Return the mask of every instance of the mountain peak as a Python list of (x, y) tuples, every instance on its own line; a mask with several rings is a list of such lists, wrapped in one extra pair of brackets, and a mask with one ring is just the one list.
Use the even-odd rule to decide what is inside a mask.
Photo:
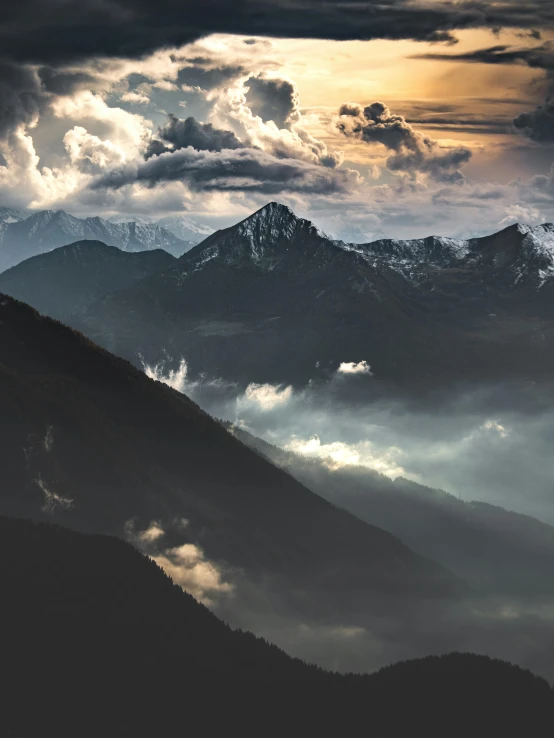
[(272, 222), (281, 223), (292, 220), (296, 221), (300, 221), (301, 219), (297, 217), (290, 207), (280, 203), (272, 201), (253, 213), (239, 224), (255, 222)]

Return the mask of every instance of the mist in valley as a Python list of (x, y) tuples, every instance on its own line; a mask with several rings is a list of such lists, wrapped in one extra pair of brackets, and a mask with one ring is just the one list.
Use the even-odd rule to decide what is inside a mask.
[(338, 371), (329, 374), (327, 382), (311, 382), (300, 388), (285, 385), (253, 384), (243, 387), (220, 378), (201, 376), (191, 379), (184, 359), (175, 366), (145, 366), (146, 374), (188, 395), (210, 414), (302, 458), (320, 460), (329, 469), (360, 467), (378, 472), (391, 479), (404, 478), (432, 488), (441, 489), (462, 500), (485, 502), (535, 517), (554, 525), (552, 493), (554, 482), (554, 458), (550, 452), (554, 439), (554, 431), (551, 388), (528, 383), (506, 383), (463, 386), (444, 392), (417, 397), (404, 395), (372, 378), (368, 364), (357, 372)]
[(471, 591), (462, 603), (408, 603), (393, 617), (372, 612), (354, 613), (345, 621), (323, 611), (320, 617), (297, 615), (286, 606), (287, 595), (275, 581), (249, 583), (238, 571), (225, 573), (231, 587), (214, 592), (209, 606), (231, 625), (250, 630), (307, 661), (341, 671), (370, 671), (401, 659), (455, 650), (477, 652), (513, 661), (553, 680), (554, 674), (549, 654), (554, 646), (554, 586), (549, 582), (554, 558), (554, 507), (551, 501), (554, 462), (550, 454), (554, 426), (548, 388), (515, 383), (458, 387), (454, 392), (406, 397), (373, 379), (369, 362), (344, 362), (322, 382), (311, 382), (302, 387), (262, 384), (238, 385), (219, 377), (191, 377), (185, 360), (171, 364), (143, 367), (148, 375), (191, 397), (207, 412), (224, 422), (231, 433), (317, 493), (368, 522), (394, 534), (416, 552), (440, 562), (469, 584)]

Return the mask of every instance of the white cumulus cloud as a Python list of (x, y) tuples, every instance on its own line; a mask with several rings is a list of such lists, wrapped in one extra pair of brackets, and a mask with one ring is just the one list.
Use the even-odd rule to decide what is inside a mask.
[(337, 372), (341, 374), (363, 374), (370, 375), (372, 374), (370, 365), (364, 360), (357, 363), (353, 362), (343, 362), (338, 366)]

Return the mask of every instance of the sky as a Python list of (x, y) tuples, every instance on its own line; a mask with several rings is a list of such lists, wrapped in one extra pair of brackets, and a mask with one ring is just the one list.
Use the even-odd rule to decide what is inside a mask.
[(421, 2), (409, 0), (316, 3), (309, 0), (272, 0), (190, 3), (118, 1), (30, 0), (0, 11), (0, 205), (28, 209), (63, 209), (74, 214), (155, 218), (180, 213), (217, 228), (237, 222), (272, 199), (283, 202), (336, 238), (365, 242), (380, 237), (411, 238), (434, 234), (463, 238), (492, 232), (517, 221), (537, 224), (554, 219), (554, 12), (552, 2)]

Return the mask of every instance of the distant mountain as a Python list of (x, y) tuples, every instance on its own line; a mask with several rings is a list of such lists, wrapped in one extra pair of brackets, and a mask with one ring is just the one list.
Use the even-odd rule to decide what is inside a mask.
[(4, 234), (9, 224), (18, 222), (24, 219), (28, 214), (13, 208), (5, 207), (0, 207), (0, 243), (2, 242)]
[(86, 240), (100, 241), (125, 251), (139, 251), (161, 249), (179, 257), (191, 247), (190, 243), (184, 242), (165, 229), (155, 224), (133, 222), (113, 223), (98, 217), (79, 219), (61, 210), (56, 211), (44, 210), (33, 214), (21, 220), (12, 220), (0, 228), (0, 272), (28, 258), (77, 241)]
[(68, 308), (75, 317), (91, 302), (110, 292), (123, 288), (140, 279), (170, 266), (177, 259), (161, 249), (137, 252), (126, 252), (98, 241), (86, 240), (67, 245), (28, 259), (0, 274), (0, 291), (25, 302), (32, 303), (40, 312), (62, 321), (67, 318)]
[(2, 206), (0, 209), (0, 223), (7, 224), (20, 221), (28, 217), (28, 213), (14, 208), (6, 207)]
[(239, 428), (228, 425), (230, 432), (314, 491), (369, 523), (380, 527), (399, 537), (414, 550), (443, 564), (481, 592), (492, 595), (534, 597), (554, 594), (554, 528), (531, 517), (508, 511), (500, 507), (480, 502), (465, 502), (441, 490), (432, 489), (402, 478), (392, 480), (368, 468), (350, 466), (331, 468), (322, 460), (303, 457), (272, 445)]
[(550, 378), (554, 370), (554, 226), (529, 227), (516, 225), (491, 236), (465, 242), (435, 237), (413, 241), (382, 240), (371, 244), (348, 244), (328, 238), (309, 221), (296, 217), (289, 208), (272, 202), (239, 224), (214, 233), (183, 256), (176, 265), (92, 304), (77, 326), (100, 344), (138, 364), (139, 352), (150, 363), (185, 357), (192, 371), (247, 382), (258, 381), (302, 383), (332, 374), (342, 362), (368, 361), (374, 377), (414, 388), (477, 379), (522, 378)]
[(158, 221), (158, 225), (164, 228), (183, 240), (188, 242), (199, 243), (214, 232), (214, 229), (206, 225), (197, 222), (185, 216), (168, 216)]
[(113, 223), (127, 223), (131, 221), (137, 222), (143, 224), (152, 224), (157, 223), (157, 225), (172, 233), (180, 239), (190, 244), (191, 247), (200, 242), (213, 233), (214, 229), (204, 224), (198, 222), (184, 215), (167, 216), (158, 220), (152, 216), (138, 216), (132, 217), (125, 215), (115, 215), (109, 217), (107, 220)]
[(150, 379), (126, 362), (111, 355), (60, 324), (43, 317), (25, 305), (5, 296), (0, 299), (0, 467), (3, 471), (0, 492), (0, 513), (56, 520), (87, 530), (125, 535), (131, 519), (139, 531), (157, 521), (167, 533), (168, 547), (191, 543), (202, 548), (208, 558), (225, 571), (242, 571), (248, 579), (286, 593), (281, 602), (329, 617), (341, 612), (352, 618), (375, 607), (394, 610), (400, 601), (455, 600), (470, 592), (466, 584), (440, 566), (414, 553), (391, 535), (329, 504), (239, 442), (184, 395)]
[(477, 735), (493, 735), (492, 726), (503, 735), (541, 735), (552, 719), (553, 697), (548, 682), (508, 663), (470, 654), (453, 654), (398, 663), (369, 676), (338, 675), (309, 666), (245, 631), (234, 631), (171, 582), (153, 562), (122, 541), (111, 537), (77, 533), (63, 528), (0, 516), (0, 590), (3, 594), (2, 621), (5, 635), (2, 652), (3, 708), (0, 717), (0, 732), (7, 736), (30, 736), (42, 733), (45, 725), (58, 736), (164, 735), (183, 732), (222, 734), (232, 724), (241, 724), (241, 735), (265, 735), (302, 734), (333, 735), (362, 733), (370, 711), (372, 728), (385, 738), (402, 735), (413, 729), (414, 719), (429, 738), (444, 737), (444, 727), (456, 714), (456, 728)]

